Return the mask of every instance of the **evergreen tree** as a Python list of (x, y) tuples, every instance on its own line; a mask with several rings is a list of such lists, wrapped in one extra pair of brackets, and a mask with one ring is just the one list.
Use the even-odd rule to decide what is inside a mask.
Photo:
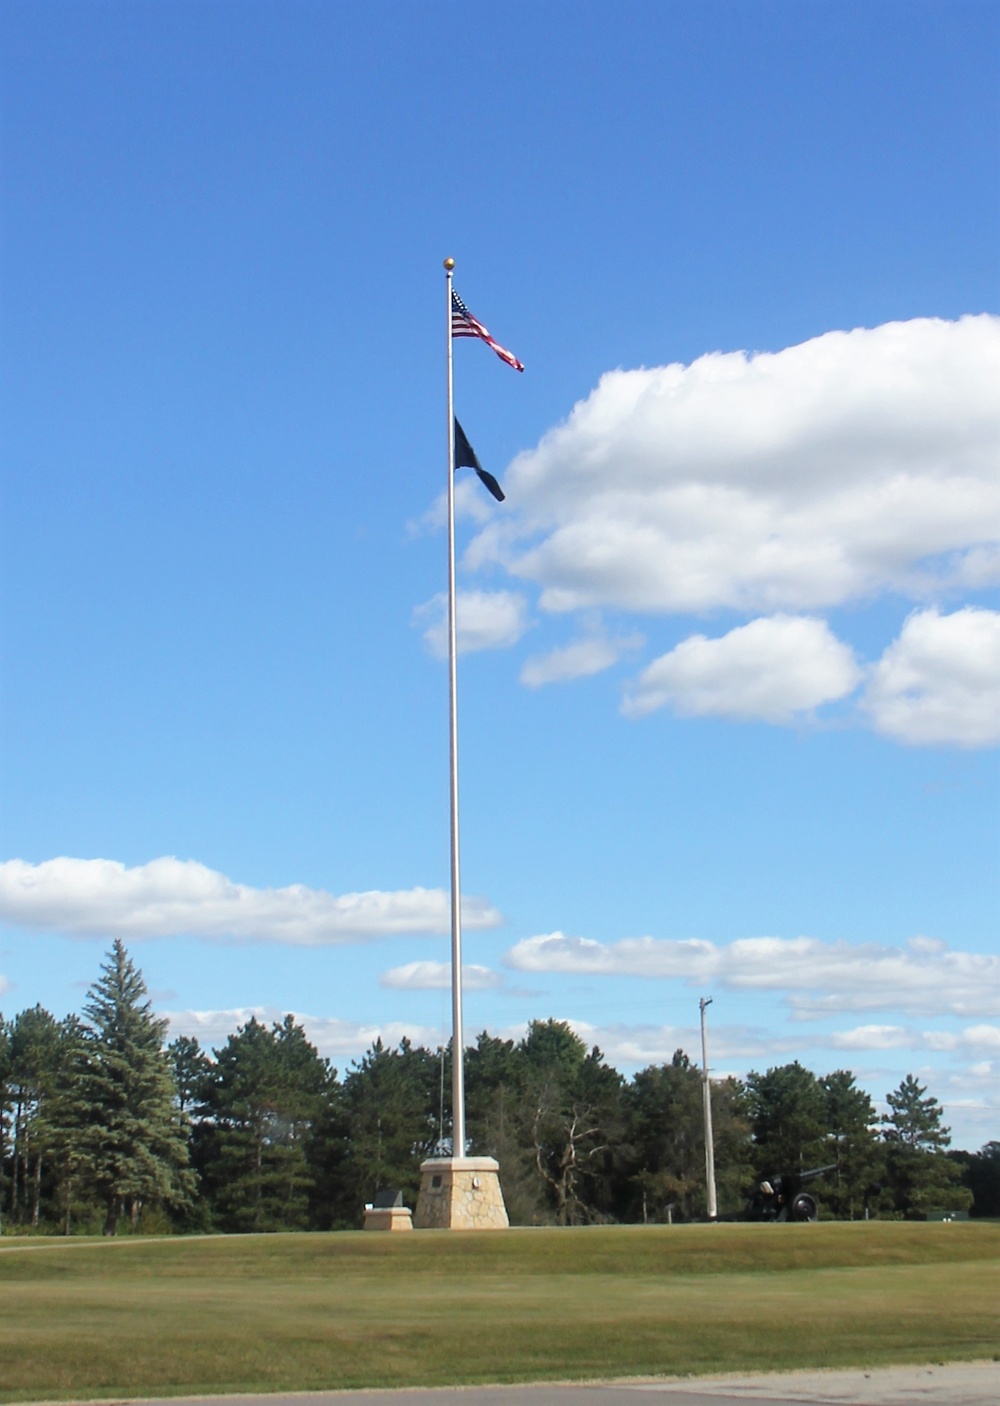
[(120, 940), (116, 940), (83, 1009), (89, 1022), (82, 1048), (81, 1087), (89, 1125), (89, 1172), (105, 1209), (104, 1234), (114, 1234), (125, 1208), (135, 1229), (144, 1203), (180, 1204), (188, 1200), (195, 1184), (187, 1164), (188, 1155), (169, 1058), (162, 1047), (167, 1023), (153, 1015), (145, 984)]
[(521, 1045), (524, 1073), (521, 1107), (522, 1145), (529, 1148), (557, 1225), (576, 1224), (609, 1218), (616, 1145), (620, 1144), (623, 1128), (620, 1074), (606, 1063), (597, 1046), (588, 1053), (586, 1045), (564, 1021), (532, 1021)]
[(878, 1120), (870, 1095), (856, 1086), (854, 1075), (841, 1069), (819, 1080), (826, 1104), (827, 1149), (823, 1155), (823, 1163), (836, 1163), (836, 1170), (828, 1180), (824, 1200), (836, 1217), (855, 1219), (864, 1214), (884, 1174), (884, 1152), (877, 1135)]
[(385, 1048), (378, 1039), (359, 1062), (348, 1071), (343, 1080), (342, 1103), (347, 1132), (343, 1190), (346, 1199), (339, 1208), (339, 1215), (349, 1223), (360, 1223), (364, 1207), (382, 1187), (402, 1190), (407, 1204), (414, 1207), (420, 1181), (420, 1162), (438, 1151), (441, 1065), (439, 1054), (404, 1040), (395, 1051)]
[(920, 1218), (933, 1210), (965, 1210), (971, 1205), (972, 1195), (961, 1183), (961, 1169), (945, 1154), (950, 1142), (950, 1130), (942, 1124), (941, 1106), (912, 1075), (908, 1074), (898, 1088), (886, 1097), (891, 1112), (884, 1117), (888, 1175), (895, 1210), (907, 1218)]
[[(228, 1231), (264, 1231), (307, 1228), (313, 1176), (308, 1157), (312, 1129), (322, 1114), (334, 1075), (290, 1015), (269, 1029), (253, 1018), (231, 1035), (211, 1066), (191, 1086), (202, 1091), (201, 1119), (194, 1134), (194, 1159), (202, 1178), (215, 1225)], [(198, 1066), (189, 1047), (184, 1053), (189, 1073)]]
[(59, 1026), (54, 1075), (41, 1122), (40, 1132), (52, 1178), (54, 1208), (63, 1234), (70, 1235), (75, 1219), (93, 1216), (95, 1205), (92, 1179), (89, 1175), (92, 1150), (91, 1110), (86, 1099), (87, 1076), (89, 1065), (87, 1034), (78, 1016), (70, 1016)]
[(727, 1214), (744, 1206), (748, 1189), (753, 1179), (753, 1149), (746, 1088), (738, 1079), (730, 1077), (712, 1082), (713, 1130), (717, 1189), (720, 1214)]
[[(682, 1049), (676, 1050), (669, 1065), (650, 1066), (636, 1074), (628, 1091), (632, 1149), (634, 1198), (630, 1211), (633, 1220), (691, 1219), (707, 1214), (707, 1203), (702, 1072)], [(745, 1113), (743, 1088), (735, 1079), (712, 1081), (711, 1089), (716, 1179), (720, 1211), (742, 1205), (751, 1176), (749, 1157), (749, 1126)]]
[(0, 1233), (2, 1233), (5, 1210), (5, 1197), (6, 1193), (5, 1170), (7, 1151), (7, 1143), (12, 1107), (10, 1085), (10, 1034), (8, 1022), (0, 1014)]
[(12, 1109), (12, 1139), (13, 1149), (10, 1196), (11, 1220), (38, 1227), (40, 1216), (44, 1163), (44, 1145), (39, 1133), (44, 1104), (54, 1081), (58, 1040), (58, 1024), (48, 1011), (37, 1005), (18, 1014), (10, 1025), (8, 1045), (8, 1083)]
[(705, 1156), (702, 1075), (683, 1050), (676, 1050), (670, 1063), (650, 1066), (636, 1073), (627, 1093), (633, 1149), (632, 1178), (636, 1194), (633, 1217), (641, 1207), (641, 1220), (689, 1219), (705, 1212)]
[(182, 1113), (189, 1113), (192, 1107), (204, 1103), (212, 1070), (212, 1062), (203, 1052), (196, 1037), (182, 1036), (178, 1037), (168, 1045), (167, 1052), (170, 1059), (178, 1100), (178, 1107)]
[[(467, 1104), (467, 1123), (472, 1153), (494, 1156), (499, 1163), (499, 1177), (509, 1220), (516, 1225), (536, 1224), (549, 1218), (548, 1200), (525, 1131), (522, 1105), (528, 1070), (523, 1044), (491, 1036), (485, 1031), (478, 1036), (476, 1046), (466, 1051), (465, 1080)], [(450, 1117), (450, 1088), (446, 1088), (446, 1114)], [(449, 1048), (446, 1073), (450, 1081), (450, 1052)]]
[(970, 1214), (975, 1217), (1000, 1217), (1000, 1141), (989, 1141), (977, 1153), (953, 1152), (948, 1155), (960, 1168), (963, 1182), (973, 1196)]
[(821, 1165), (824, 1159), (826, 1132), (826, 1109), (823, 1091), (814, 1074), (797, 1062), (769, 1069), (766, 1074), (751, 1072), (746, 1081), (748, 1105), (755, 1146), (756, 1171), (763, 1176), (797, 1173)]

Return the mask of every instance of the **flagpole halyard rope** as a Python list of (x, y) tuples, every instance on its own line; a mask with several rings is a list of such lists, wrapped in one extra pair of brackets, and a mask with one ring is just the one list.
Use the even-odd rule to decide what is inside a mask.
[(446, 274), (448, 486), (448, 597), (451, 855), (451, 944), (453, 1096), (452, 1157), (463, 1157), (465, 1153), (464, 1038), (463, 1033), (461, 911), (459, 848), (457, 693), (457, 648), (454, 485), (455, 473), (455, 433), (453, 367), (453, 258), (443, 261)]

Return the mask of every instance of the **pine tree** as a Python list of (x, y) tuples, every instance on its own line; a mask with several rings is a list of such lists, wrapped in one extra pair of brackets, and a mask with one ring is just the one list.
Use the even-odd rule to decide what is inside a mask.
[(194, 1186), (187, 1164), (187, 1149), (169, 1057), (163, 1048), (167, 1022), (154, 1016), (145, 983), (120, 940), (116, 940), (83, 1009), (88, 1021), (82, 1075), (83, 1100), (87, 1110), (90, 1174), (105, 1208), (104, 1234), (115, 1234), (122, 1211), (127, 1208), (135, 1229), (144, 1203), (151, 1201), (173, 1205), (186, 1203)]
[(8, 1078), (12, 1108), (13, 1156), (11, 1178), (11, 1219), (37, 1227), (39, 1223), (44, 1156), (43, 1142), (39, 1134), (44, 1105), (55, 1076), (59, 1027), (52, 1015), (39, 1004), (18, 1014), (9, 1027), (8, 1054), (9, 1065)]
[(755, 1158), (759, 1174), (766, 1176), (797, 1173), (819, 1165), (824, 1159), (826, 1131), (826, 1112), (823, 1092), (814, 1074), (796, 1062), (769, 1069), (764, 1075), (752, 1071), (747, 1077), (746, 1086), (754, 1141), (756, 1145)]
[(166, 1049), (170, 1058), (176, 1087), (179, 1107), (182, 1113), (190, 1113), (191, 1109), (204, 1103), (213, 1068), (211, 1060), (202, 1051), (197, 1038), (182, 1035), (174, 1039)]
[(670, 1063), (650, 1066), (636, 1073), (628, 1090), (627, 1101), (635, 1166), (632, 1172), (637, 1198), (633, 1213), (641, 1212), (642, 1221), (688, 1219), (705, 1211), (705, 1161), (702, 1075), (683, 1050), (677, 1049)]
[(343, 1212), (359, 1218), (364, 1204), (381, 1188), (401, 1189), (412, 1207), (420, 1184), (420, 1162), (437, 1149), (439, 1122), (440, 1059), (437, 1054), (404, 1038), (396, 1050), (386, 1049), (378, 1038), (361, 1060), (344, 1075), (342, 1102), (349, 1135), (344, 1171), (353, 1201)]
[(11, 1104), (10, 1093), (10, 1039), (8, 1022), (0, 1015), (0, 1233), (2, 1233), (5, 1195), (4, 1169), (6, 1154), (7, 1131), (10, 1125)]
[(959, 1167), (964, 1184), (973, 1196), (971, 1215), (978, 1217), (1000, 1217), (1000, 1141), (989, 1141), (977, 1153), (955, 1152), (949, 1154)]
[(261, 1231), (303, 1229), (309, 1225), (310, 1197), (315, 1182), (309, 1159), (313, 1128), (325, 1109), (335, 1076), (291, 1015), (269, 1029), (253, 1018), (229, 1037), (203, 1081), (204, 1118), (195, 1128), (195, 1161), (201, 1168), (214, 1224), (227, 1231)]
[(603, 1193), (611, 1184), (615, 1147), (620, 1143), (622, 1128), (622, 1079), (595, 1045), (591, 1052), (565, 1021), (532, 1021), (520, 1045), (525, 1073), (521, 1099), (521, 1138), (533, 1159), (551, 1211), (558, 1225), (577, 1224), (609, 1218), (610, 1198)]
[(945, 1154), (950, 1142), (950, 1130), (942, 1124), (942, 1111), (939, 1102), (909, 1073), (896, 1091), (886, 1095), (891, 1112), (883, 1118), (888, 1156), (888, 1176), (896, 1211), (908, 1218), (920, 1218), (932, 1210), (965, 1210), (971, 1205), (972, 1195), (961, 1183), (961, 1169)]
[(823, 1155), (824, 1162), (835, 1163), (836, 1169), (827, 1183), (824, 1201), (836, 1216), (853, 1219), (865, 1212), (883, 1176), (885, 1152), (877, 1136), (877, 1116), (870, 1096), (856, 1085), (854, 1075), (848, 1071), (838, 1070), (820, 1080), (826, 1103), (828, 1149)]
[(39, 1136), (51, 1172), (59, 1221), (64, 1235), (71, 1234), (74, 1218), (82, 1213), (90, 1218), (94, 1210), (93, 1189), (89, 1173), (91, 1158), (91, 1111), (86, 1100), (86, 1076), (89, 1065), (86, 1031), (78, 1016), (68, 1016), (59, 1027), (54, 1073), (39, 1124)]

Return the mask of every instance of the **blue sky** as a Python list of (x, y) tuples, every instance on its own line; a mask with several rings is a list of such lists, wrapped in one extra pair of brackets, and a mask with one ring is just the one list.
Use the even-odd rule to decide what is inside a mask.
[(77, 1010), (111, 936), (123, 935), (173, 1026), (217, 1043), (246, 1014), (296, 1012), (341, 1069), (378, 1033), (440, 1041), (447, 1029), (447, 695), (433, 634), (445, 575), (444, 255), (454, 255), (462, 298), (528, 368), (519, 377), (472, 341), (456, 346), (456, 409), (480, 457), (509, 493), (497, 507), (467, 473), (460, 484), (462, 834), (469, 1030), (519, 1031), (534, 1016), (569, 1019), (625, 1070), (695, 1047), (698, 996), (711, 994), (714, 1064), (737, 1073), (798, 1057), (818, 1072), (849, 1066), (879, 1098), (913, 1070), (942, 1101), (962, 1146), (1000, 1137), (1000, 984), (996, 744), (1000, 741), (1000, 505), (997, 397), (1000, 16), (994, 4), (597, 4), (57, 3), (3, 4), (3, 665), (0, 844), (0, 1006)]

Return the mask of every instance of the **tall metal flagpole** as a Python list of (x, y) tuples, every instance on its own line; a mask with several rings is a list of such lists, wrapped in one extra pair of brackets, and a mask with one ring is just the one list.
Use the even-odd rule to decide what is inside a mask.
[(454, 485), (455, 475), (452, 309), (452, 281), (455, 261), (449, 258), (444, 261), (446, 276), (448, 458), (448, 622), (449, 644), (451, 863), (451, 939), (453, 1098), (452, 1157), (465, 1156), (464, 1039), (463, 1035), (458, 786), (457, 676), (457, 655)]
[(703, 1059), (703, 1091), (706, 1169), (707, 1205), (708, 1217), (711, 1222), (717, 1220), (717, 1198), (715, 1172), (710, 1083), (707, 1052), (705, 1011), (708, 1005), (712, 1004), (712, 998), (702, 998), (700, 1002), (702, 1055)]

